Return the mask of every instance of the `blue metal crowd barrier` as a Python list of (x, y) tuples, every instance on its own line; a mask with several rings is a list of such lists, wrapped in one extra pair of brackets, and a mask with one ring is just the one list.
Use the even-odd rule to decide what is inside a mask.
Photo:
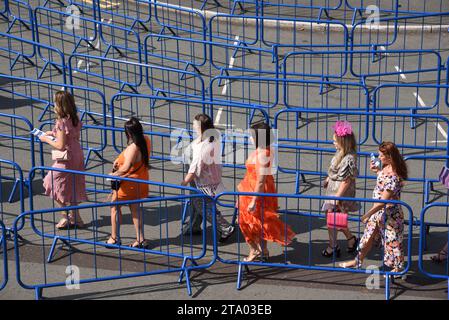
[(309, 79), (297, 79), (297, 77), (284, 74), (284, 79), (280, 80), (282, 86), (284, 101), (284, 105), (288, 108), (298, 108), (309, 109), (311, 105), (315, 108), (320, 108), (329, 110), (364, 111), (369, 111), (370, 96), (367, 88), (362, 83), (331, 80), (332, 81)]
[[(28, 1), (16, 0), (3, 0), (4, 5), (4, 9), (2, 15), (7, 21), (7, 30), (1, 30), (8, 34), (13, 31), (19, 33), (21, 37), (26, 37), (31, 40), (34, 40), (35, 33), (34, 32), (34, 20), (32, 8)], [(17, 24), (19, 27), (18, 31), (15, 27)]]
[[(60, 51), (52, 47), (6, 33), (0, 33), (0, 51), (5, 51), (5, 56), (1, 56), (2, 61), (7, 60), (4, 64), (9, 65), (10, 75), (22, 77), (39, 79), (43, 77), (45, 72), (49, 67), (53, 67), (57, 72), (56, 76), (51, 72), (49, 73), (50, 81), (66, 83), (66, 64), (64, 54)], [(21, 59), (23, 64), (20, 69), (15, 67), (17, 64)], [(29, 65), (30, 64), (36, 70), (33, 72)], [(39, 51), (39, 55), (35, 54)]]
[[(4, 113), (0, 113), (0, 118), (3, 124), (3, 128), (0, 132), (0, 136), (3, 144), (2, 159), (10, 161), (10, 165), (14, 166), (18, 172), (14, 173), (13, 186), (9, 196), (8, 201), (12, 201), (13, 197), (18, 190), (22, 198), (23, 196), (22, 181), (28, 188), (30, 184), (27, 179), (23, 180), (22, 170), (27, 170), (35, 165), (34, 141), (35, 137), (30, 133), (33, 127), (29, 120), (25, 117)], [(9, 176), (2, 176), (2, 179), (6, 179)]]
[[(81, 121), (88, 117), (97, 123), (101, 123), (106, 124), (106, 102), (104, 94), (99, 90), (65, 84), (19, 77), (4, 75), (0, 74), (0, 78), (5, 82), (0, 88), (0, 92), (7, 92), (10, 96), (11, 107), (14, 113), (19, 113), (21, 107), (26, 107), (26, 116), (31, 122), (36, 123), (39, 121), (44, 121), (55, 118), (52, 112), (48, 114), (48, 119), (44, 119), (49, 109), (53, 107), (53, 97), (55, 92), (59, 90), (69, 90), (74, 97), (77, 104), (77, 108), (81, 115)], [(36, 111), (42, 110), (39, 115), (36, 115)]]
[[(154, 11), (154, 16), (155, 20), (162, 28), (159, 34), (163, 34), (168, 30), (173, 36), (181, 36), (187, 33), (189, 38), (196, 39), (205, 40), (207, 31), (206, 20), (203, 14), (195, 10), (172, 5), (158, 1), (153, 1)], [(188, 16), (185, 18), (182, 16)]]
[(440, 98), (445, 94), (441, 91), (448, 91), (449, 85), (425, 84), (401, 83), (395, 83), (391, 84), (387, 83), (376, 87), (371, 93), (372, 99), (373, 111), (409, 111), (413, 113), (422, 112), (433, 113), (431, 109), (435, 109), (435, 114), (444, 114), (444, 109), (441, 108)]
[(0, 230), (1, 234), (0, 239), (0, 247), (2, 252), (3, 266), (2, 278), (0, 284), (0, 291), (6, 287), (8, 280), (8, 264), (6, 236), (6, 229), (3, 223), (0, 218)]
[[(83, 42), (92, 50), (100, 52), (103, 56), (107, 56), (112, 50), (120, 56), (125, 56), (130, 59), (134, 57), (135, 61), (141, 62), (141, 44), (139, 36), (136, 31), (118, 26), (102, 21), (98, 21), (81, 16), (77, 17), (79, 24), (71, 25), (69, 20), (72, 17), (70, 13), (42, 7), (35, 8), (36, 41), (40, 42), (44, 41), (50, 45), (59, 49), (66, 54), (72, 54), (78, 51)], [(54, 21), (59, 21), (61, 24), (55, 25)], [(106, 48), (101, 49), (102, 43)]]
[(234, 76), (217, 76), (210, 80), (209, 97), (212, 102), (223, 102), (238, 105), (245, 105), (257, 108), (270, 109), (276, 106), (279, 101), (279, 78), (266, 77)]
[[(280, 218), (286, 225), (290, 225), (295, 233), (299, 233), (299, 230), (305, 227), (306, 236), (300, 236), (306, 240), (307, 249), (300, 250), (298, 239), (290, 244), (291, 251), (284, 246), (280, 255), (275, 256), (271, 255), (268, 262), (261, 261), (247, 262), (242, 259), (241, 237), (238, 232), (236, 245), (238, 246), (235, 254), (226, 255), (217, 248), (217, 260), (225, 263), (238, 265), (237, 289), (241, 288), (243, 272), (243, 267), (248, 270), (248, 266), (260, 266), (274, 268), (286, 268), (340, 272), (362, 273), (369, 274), (386, 275), (385, 286), (385, 299), (390, 300), (390, 276), (405, 275), (409, 270), (411, 262), (412, 240), (412, 223), (413, 211), (406, 202), (391, 200), (381, 200), (358, 198), (347, 198), (301, 195), (237, 192), (224, 192), (215, 197), (216, 209), (225, 208), (236, 212), (235, 207), (237, 199), (241, 196), (277, 197), (279, 208), (277, 212)], [(368, 268), (344, 269), (336, 265), (335, 255), (331, 262), (317, 262), (319, 254), (314, 254), (314, 247), (312, 234), (314, 230), (318, 231), (320, 226), (316, 226), (319, 219), (326, 216), (319, 211), (323, 200), (339, 200), (359, 201), (364, 208), (369, 204), (374, 203), (395, 204), (405, 209), (404, 216), (404, 221), (408, 221), (407, 232), (405, 236), (407, 245), (404, 255), (408, 261), (405, 268), (400, 272), (393, 272), (384, 265), (379, 269)], [(361, 222), (357, 216), (350, 218), (350, 227), (355, 222), (355, 231), (359, 234)], [(284, 240), (287, 240), (287, 229), (283, 229)], [(297, 252), (302, 257), (293, 256)], [(261, 230), (261, 239), (265, 231)], [(387, 236), (383, 233), (382, 237)]]
[(207, 60), (207, 47), (204, 39), (195, 39), (185, 36), (180, 37), (176, 36), (171, 36), (159, 34), (148, 34), (144, 40), (145, 56), (145, 62), (162, 66), (174, 68), (186, 71), (190, 68), (197, 73), (201, 74), (200, 68), (206, 64)]
[[(352, 25), (356, 24), (357, 15), (360, 15), (361, 19), (365, 21), (363, 18), (363, 13), (369, 13), (373, 15), (379, 14), (388, 14), (397, 17), (399, 8), (400, 7), (399, 0), (391, 0), (390, 4), (386, 1), (378, 0), (370, 2), (370, 6), (367, 6), (366, 1), (362, 0), (345, 0), (345, 6), (353, 11), (352, 21)], [(368, 12), (369, 8), (373, 8)]]
[[(2, 237), (11, 238), (14, 236), (14, 231), (12, 227), (12, 222), (9, 226), (10, 219), (16, 218), (20, 213), (24, 212), (24, 187), (25, 183), (22, 169), (20, 167), (17, 163), (9, 160), (0, 159), (0, 194), (1, 198), (0, 205), (0, 221), (6, 224), (4, 232), (2, 232)], [(18, 228), (20, 231), (24, 225), (24, 221), (23, 220)], [(19, 213), (17, 213), (17, 206), (14, 202), (19, 202)], [(15, 196), (18, 189), (18, 200)]]
[[(419, 250), (419, 256), (418, 261), (419, 265), (419, 269), (421, 273), (430, 278), (437, 279), (445, 279), (448, 283), (448, 289), (449, 287), (449, 260), (447, 259), (443, 260), (443, 265), (444, 269), (440, 272), (437, 273), (428, 271), (427, 267), (424, 260), (424, 256), (426, 248), (426, 233), (428, 230), (426, 220), (426, 216), (430, 215), (430, 211), (433, 209), (445, 210), (446, 214), (445, 222), (441, 223), (440, 226), (447, 228), (449, 225), (448, 216), (448, 212), (449, 204), (446, 202), (436, 202), (428, 205), (422, 209), (420, 217), (420, 227)], [(449, 231), (446, 236), (442, 239), (446, 241), (446, 247), (449, 240)], [(437, 254), (441, 249), (439, 248), (435, 248)], [(449, 292), (448, 294), (448, 300), (449, 298)]]
[[(351, 49), (361, 47), (387, 48), (394, 45), (394, 50), (404, 50), (409, 49), (414, 50), (418, 49), (440, 51), (446, 48), (440, 36), (436, 42), (431, 40), (427, 35), (431, 32), (445, 32), (447, 28), (447, 22), (444, 24), (447, 19), (449, 12), (436, 12), (438, 13), (420, 14), (416, 15), (410, 14), (402, 16), (386, 18), (381, 17), (378, 22), (379, 26), (375, 27), (367, 26), (365, 21), (360, 21), (354, 25), (349, 36), (350, 44)], [(436, 22), (435, 19), (441, 20)]]
[(76, 83), (91, 88), (96, 87), (106, 95), (108, 89), (121, 92), (126, 87), (137, 93), (137, 89), (142, 83), (142, 64), (104, 57), (75, 53), (68, 58), (68, 67), (70, 78), (70, 85)]
[(145, 32), (149, 32), (151, 28), (147, 25), (152, 21), (152, 12), (151, 5), (152, 1), (148, 0), (141, 0), (117, 2), (110, 1), (105, 3), (100, 0), (93, 0), (93, 5), (96, 9), (98, 16), (95, 20), (111, 20), (111, 23), (117, 25), (121, 25), (132, 30), (139, 27), (143, 29)]
[[(67, 264), (72, 267), (76, 260), (76, 255), (81, 255), (84, 251), (91, 252), (93, 265), (81, 266), (93, 269), (93, 275), (84, 276), (79, 272), (80, 280), (74, 283), (79, 284), (175, 272), (181, 272), (186, 275), (187, 289), (190, 296), (191, 288), (189, 274), (193, 271), (207, 268), (215, 262), (215, 254), (211, 256), (206, 256), (206, 219), (203, 219), (203, 233), (199, 249), (192, 242), (192, 235), (182, 236), (180, 241), (176, 241), (182, 228), (177, 222), (181, 221), (180, 216), (186, 214), (186, 202), (198, 199), (204, 203), (206, 197), (195, 189), (162, 183), (118, 177), (113, 178), (122, 181), (129, 181), (154, 187), (157, 191), (149, 190), (157, 195), (142, 199), (111, 202), (107, 200), (102, 203), (99, 197), (105, 193), (110, 193), (105, 185), (104, 181), (111, 176), (45, 167), (35, 167), (30, 174), (30, 178), (42, 169), (48, 172), (63, 172), (67, 174), (80, 175), (94, 179), (95, 195), (96, 203), (62, 208), (56, 208), (34, 209), (33, 203), (29, 202), (31, 210), (22, 214), (15, 222), (26, 217), (30, 218), (31, 226), (41, 245), (42, 249), (43, 266), (25, 274), (21, 270), (20, 252), (22, 248), (15, 243), (17, 278), (18, 284), (27, 289), (34, 289), (37, 299), (42, 298), (42, 289), (73, 284), (75, 279), (71, 277), (71, 282), (65, 281), (68, 277), (49, 266), (53, 258), (57, 242), (62, 242), (70, 249)], [(160, 229), (150, 249), (133, 248), (120, 244), (109, 245), (99, 240), (102, 232), (100, 210), (116, 206), (131, 205), (154, 205), (155, 215), (142, 214), (142, 224), (147, 226), (149, 220), (159, 217), (159, 221), (150, 221), (150, 225)], [(54, 225), (55, 213), (71, 209), (76, 210), (82, 210), (81, 215), (87, 210), (92, 218), (92, 228), (84, 232), (79, 229), (56, 232)], [(118, 267), (112, 271), (112, 275), (103, 275), (100, 270), (102, 266), (100, 258), (104, 256), (103, 247), (113, 248), (119, 252), (112, 257), (117, 257)], [(143, 265), (143, 271), (129, 270), (129, 263), (136, 259), (136, 254), (143, 255), (143, 259), (137, 258)], [(172, 204), (184, 204), (183, 210), (177, 210)], [(52, 244), (50, 251), (47, 250), (46, 239), (50, 240)], [(216, 216), (212, 215), (212, 226), (214, 230)], [(75, 251), (73, 247), (76, 242), (80, 248)], [(212, 232), (212, 239), (215, 244), (215, 232)], [(125, 253), (134, 253), (133, 259)], [(123, 225), (118, 232), (123, 235)], [(152, 255), (154, 261), (148, 261)], [(188, 190), (191, 195), (185, 195)], [(176, 210), (180, 213), (177, 218)]]
[[(409, 149), (410, 153), (414, 150), (419, 150), (425, 154), (433, 152), (439, 152), (443, 155), (449, 155), (449, 145), (447, 141), (443, 143), (438, 143), (440, 135), (444, 132), (448, 132), (449, 123), (448, 119), (442, 116), (429, 114), (408, 114), (377, 112), (349, 111), (345, 110), (333, 110), (292, 108), (278, 111), (274, 118), (274, 128), (278, 128), (284, 131), (280, 132), (280, 140), (297, 142), (312, 143), (322, 143), (331, 145), (332, 129), (332, 125), (337, 118), (342, 119), (346, 119), (351, 122), (358, 123), (359, 128), (357, 131), (359, 136), (356, 140), (359, 144), (363, 146), (370, 136), (377, 145), (384, 141), (393, 141), (398, 146), (399, 150)], [(305, 124), (293, 131), (294, 137), (291, 138), (292, 130), (288, 129), (297, 122), (300, 114), (302, 123)], [(408, 125), (411, 121), (417, 122), (421, 121), (423, 124), (415, 128)], [(282, 114), (288, 117), (284, 120), (281, 118)], [(289, 114), (293, 115), (293, 119), (289, 119)], [(319, 118), (320, 115), (324, 115), (327, 117)], [(281, 135), (285, 131), (288, 135)], [(323, 135), (328, 138), (323, 140)], [(289, 126), (288, 122), (294, 123)], [(359, 130), (365, 128), (364, 132)]]

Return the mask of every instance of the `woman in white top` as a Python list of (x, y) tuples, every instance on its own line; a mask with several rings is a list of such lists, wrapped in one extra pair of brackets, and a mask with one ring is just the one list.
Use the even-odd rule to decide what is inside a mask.
[[(212, 197), (224, 191), (224, 187), (222, 181), (222, 168), (220, 158), (219, 132), (214, 127), (212, 119), (207, 114), (199, 114), (194, 117), (193, 127), (198, 137), (191, 143), (193, 158), (187, 174), (181, 185), (186, 186), (193, 181), (196, 188), (206, 195)], [(211, 198), (194, 198), (193, 201), (194, 208), (193, 212), (199, 217), (191, 217), (191, 221), (195, 221), (196, 228), (199, 228), (202, 220), (200, 213), (203, 212), (203, 199), (205, 199), (206, 219), (210, 222), (212, 222), (211, 212), (214, 204)], [(216, 210), (217, 229), (220, 235), (220, 242), (226, 241), (234, 231), (234, 227), (227, 222), (218, 210)], [(192, 230), (193, 233), (199, 230)], [(193, 222), (191, 227), (194, 227)]]

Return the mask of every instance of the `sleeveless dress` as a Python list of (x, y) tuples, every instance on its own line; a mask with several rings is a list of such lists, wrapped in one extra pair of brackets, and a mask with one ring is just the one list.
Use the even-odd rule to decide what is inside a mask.
[[(77, 204), (87, 200), (85, 182), (85, 175), (76, 175), (64, 172), (51, 171), (48, 172), (43, 181), (43, 186), (45, 190), (45, 194), (56, 200), (65, 204)], [(63, 149), (68, 151), (69, 160), (65, 161), (55, 161), (52, 166), (53, 168), (66, 169), (80, 171), (84, 171), (84, 157), (80, 142), (80, 134), (82, 126), (80, 121), (75, 128), (70, 118), (66, 118), (56, 120), (55, 125), (52, 131), (56, 137), (57, 130), (64, 131), (66, 135), (66, 144)]]
[[(256, 203), (256, 208), (254, 212), (249, 212), (248, 209), (253, 196), (239, 196), (238, 206), (239, 212), (239, 225), (247, 243), (259, 243), (261, 238), (267, 241), (276, 242), (282, 245), (288, 245), (296, 235), (290, 227), (281, 221), (277, 212), (278, 206), (278, 201), (277, 197), (267, 197), (259, 198)], [(258, 175), (261, 174), (261, 170), (271, 170), (266, 166), (259, 164), (258, 158), (258, 153), (263, 151), (256, 150), (250, 155), (245, 164), (247, 171), (244, 178), (237, 187), (239, 192), (255, 192)], [(265, 181), (263, 193), (277, 193), (273, 176), (264, 172), (267, 175)], [(265, 150), (268, 160), (270, 156), (270, 150)]]
[[(117, 196), (117, 200), (121, 201), (124, 200), (133, 200), (142, 199), (148, 197), (149, 189), (149, 185), (147, 184), (140, 183), (128, 181), (121, 181)], [(129, 175), (125, 174), (127, 178), (131, 178), (143, 180), (149, 180), (149, 172), (148, 168), (143, 164), (146, 159), (142, 159), (142, 160), (133, 164), (128, 171), (133, 173)], [(119, 168), (124, 164), (125, 160), (124, 151), (117, 157), (117, 163)], [(147, 144), (148, 154), (150, 154), (151, 148), (151, 143), (149, 138), (145, 137), (146, 142)]]

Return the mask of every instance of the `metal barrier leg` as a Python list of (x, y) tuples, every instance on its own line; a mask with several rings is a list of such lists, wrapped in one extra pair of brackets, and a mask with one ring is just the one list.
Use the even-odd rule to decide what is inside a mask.
[(182, 283), (182, 280), (184, 275), (186, 264), (188, 258), (186, 257), (185, 256), (181, 267), (182, 268), (182, 272), (181, 270), (179, 278), (178, 280), (178, 283)]
[(240, 262), (238, 269), (237, 287), (237, 290), (240, 290), (241, 288), (242, 271), (242, 266), (243, 266)]
[(190, 281), (189, 273), (189, 269), (187, 268), (185, 272), (186, 276), (186, 282), (188, 295), (191, 296), (192, 294), (191, 286)]
[(61, 237), (55, 237), (51, 248), (46, 262), (51, 263), (58, 240), (61, 240), (61, 242), (70, 248), (72, 248), (71, 244), (65, 240), (61, 239), (59, 238)]
[(9, 196), (8, 201), (10, 203), (12, 203), (13, 199), (15, 193), (17, 188), (17, 184), (19, 183), (19, 180), (16, 180), (14, 184), (11, 192)]
[(386, 278), (385, 287), (385, 298), (387, 301), (390, 300), (390, 277), (387, 273), (385, 280)]
[(448, 280), (448, 301), (449, 299), (449, 278)]
[(42, 298), (42, 294), (43, 288), (39, 287), (36, 287), (35, 290), (35, 300), (40, 300)]

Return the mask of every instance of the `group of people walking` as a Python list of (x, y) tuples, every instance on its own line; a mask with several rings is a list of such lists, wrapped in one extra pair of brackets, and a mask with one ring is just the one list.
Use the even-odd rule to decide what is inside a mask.
[[(271, 168), (273, 164), (273, 155), (270, 126), (262, 121), (251, 126), (251, 143), (255, 146), (245, 163), (246, 174), (238, 186), (238, 192), (253, 192), (257, 194), (239, 196), (236, 204), (239, 214), (238, 224), (250, 251), (244, 261), (249, 262), (269, 258), (267, 242), (275, 242), (283, 246), (289, 245), (296, 235), (293, 229), (281, 220), (278, 213), (278, 200), (276, 196), (263, 196), (264, 193), (275, 194), (276, 188)], [(340, 256), (341, 249), (337, 243), (337, 231), (343, 232), (347, 240), (347, 252), (356, 254), (354, 259), (339, 264), (343, 268), (360, 267), (375, 242), (384, 245), (384, 264), (397, 273), (404, 269), (403, 235), (404, 229), (404, 214), (399, 204), (376, 202), (361, 219), (365, 226), (364, 233), (360, 239), (353, 235), (348, 228), (337, 229), (329, 227), (329, 246), (321, 252), (324, 257)], [(189, 222), (184, 225), (183, 232), (195, 234), (201, 232), (202, 210), (206, 210), (204, 216), (211, 222), (214, 202), (212, 197), (224, 191), (220, 158), (219, 132), (215, 130), (212, 119), (208, 115), (200, 114), (194, 117), (193, 127), (197, 137), (191, 144), (192, 158), (187, 174), (181, 184), (193, 186), (209, 197), (193, 200), (193, 214)], [(67, 151), (66, 156), (55, 160), (53, 168), (84, 171), (83, 154), (80, 143), (81, 124), (73, 96), (65, 91), (57, 91), (54, 100), (56, 120), (53, 130), (40, 137), (41, 141), (49, 144), (54, 150)], [(333, 139), (336, 152), (330, 163), (327, 177), (324, 182), (326, 196), (352, 198), (356, 196), (357, 163), (356, 140), (351, 124), (346, 121), (337, 121), (333, 129)], [(143, 127), (137, 118), (133, 117), (125, 123), (127, 146), (113, 163), (112, 176), (149, 180), (149, 157), (151, 150), (151, 140), (144, 135)], [(372, 199), (383, 200), (400, 200), (404, 182), (408, 177), (407, 166), (394, 142), (384, 142), (377, 148), (381, 165), (371, 162), (370, 169), (378, 176)], [(45, 194), (53, 198), (61, 207), (74, 206), (87, 200), (84, 175), (76, 175), (62, 171), (49, 171), (44, 180)], [(147, 198), (149, 191), (147, 184), (124, 180), (112, 188), (111, 202)], [(129, 246), (147, 249), (148, 241), (144, 238), (142, 213), (138, 204), (129, 204), (137, 239)], [(356, 201), (325, 200), (322, 208), (328, 215), (334, 212), (358, 212), (362, 206)], [(112, 232), (105, 246), (121, 244), (117, 230), (121, 220), (121, 207), (114, 204), (111, 208)], [(65, 213), (56, 226), (60, 229), (85, 226), (77, 209)], [(216, 210), (217, 231), (221, 242), (226, 241), (235, 231), (233, 226)], [(447, 243), (445, 256), (441, 253), (432, 259), (439, 262), (447, 257)]]

